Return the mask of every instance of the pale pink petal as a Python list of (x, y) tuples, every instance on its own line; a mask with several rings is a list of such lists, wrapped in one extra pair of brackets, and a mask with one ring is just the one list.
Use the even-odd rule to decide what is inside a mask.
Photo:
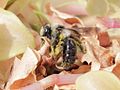
[(87, 12), (85, 8), (87, 0), (74, 0), (70, 1), (68, 0), (58, 0), (60, 1), (56, 0), (51, 0), (52, 6), (56, 8), (58, 10), (65, 13), (73, 15), (87, 15)]
[(113, 18), (103, 17), (104, 18), (100, 18), (101, 23), (107, 27), (110, 28), (120, 28), (120, 19), (116, 18)]
[(64, 19), (68, 18), (72, 18), (74, 17), (70, 15), (65, 13), (60, 12), (51, 6), (50, 8), (53, 13), (57, 14), (60, 18)]
[(72, 74), (64, 75), (55, 74), (51, 75), (45, 78), (40, 80), (40, 81), (37, 82), (22, 88), (19, 90), (43, 90), (51, 86), (58, 85), (72, 84), (74, 84), (76, 80), (80, 75), (81, 74)]
[(67, 5), (69, 6), (65, 6), (61, 8), (58, 8), (59, 11), (69, 14), (74, 15), (88, 15), (87, 10), (86, 12), (85, 6), (75, 5)]

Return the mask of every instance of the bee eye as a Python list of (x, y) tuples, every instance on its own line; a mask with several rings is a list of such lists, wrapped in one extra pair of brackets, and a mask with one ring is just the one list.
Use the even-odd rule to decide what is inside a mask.
[(43, 28), (43, 35), (41, 36), (45, 36), (50, 39), (51, 39), (51, 32), (52, 34), (51, 26), (48, 24), (46, 24)]

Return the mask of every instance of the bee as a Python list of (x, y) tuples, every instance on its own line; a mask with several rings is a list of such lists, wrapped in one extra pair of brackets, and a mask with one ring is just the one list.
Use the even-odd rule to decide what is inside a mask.
[(76, 55), (78, 51), (78, 47), (80, 51), (80, 52), (85, 53), (85, 49), (82, 48), (85, 46), (82, 46), (80, 37), (81, 37), (80, 33), (78, 33), (78, 32), (74, 30), (69, 28), (65, 28), (65, 27), (61, 25), (57, 25), (57, 26), (53, 28), (54, 27), (50, 27), (50, 25), (46, 25), (48, 26), (44, 26), (43, 29), (44, 30), (42, 36), (45, 36), (50, 39), (51, 43), (51, 48), (50, 46), (51, 52), (50, 50), (52, 57), (53, 55), (53, 59), (56, 60), (58, 60), (61, 56), (63, 60), (62, 59), (61, 63), (57, 64), (57, 66), (63, 67), (64, 70), (69, 70), (74, 63), (76, 59)]

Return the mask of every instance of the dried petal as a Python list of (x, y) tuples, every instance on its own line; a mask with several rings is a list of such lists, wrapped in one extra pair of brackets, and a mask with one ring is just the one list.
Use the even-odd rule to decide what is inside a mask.
[(36, 77), (34, 73), (30, 73), (25, 79), (21, 79), (16, 81), (11, 85), (10, 89), (13, 90), (18, 89), (22, 87), (26, 86), (35, 82), (36, 82)]
[(15, 59), (13, 68), (9, 79), (6, 86), (6, 89), (10, 88), (11, 85), (17, 80), (23, 79), (27, 77), (34, 69), (35, 71), (36, 65), (37, 67), (38, 60), (36, 56), (33, 51), (29, 48), (27, 48), (27, 49), (23, 56), (21, 60), (20, 60), (17, 58)]
[(90, 65), (83, 65), (81, 66), (77, 69), (73, 69), (71, 72), (71, 73), (76, 74), (85, 73), (89, 71), (90, 71), (91, 67)]
[(120, 80), (120, 64), (119, 64), (115, 66), (112, 71)]
[(8, 81), (9, 75), (10, 75), (13, 64), (15, 58), (11, 58), (11, 59), (3, 61), (0, 62), (0, 88), (4, 88), (5, 83)]

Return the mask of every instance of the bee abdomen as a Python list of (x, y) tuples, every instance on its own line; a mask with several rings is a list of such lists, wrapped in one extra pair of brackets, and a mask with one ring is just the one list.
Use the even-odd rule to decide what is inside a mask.
[(63, 49), (63, 58), (64, 62), (71, 64), (73, 64), (75, 60), (76, 52), (76, 46), (74, 42), (71, 38), (66, 38), (64, 42)]

